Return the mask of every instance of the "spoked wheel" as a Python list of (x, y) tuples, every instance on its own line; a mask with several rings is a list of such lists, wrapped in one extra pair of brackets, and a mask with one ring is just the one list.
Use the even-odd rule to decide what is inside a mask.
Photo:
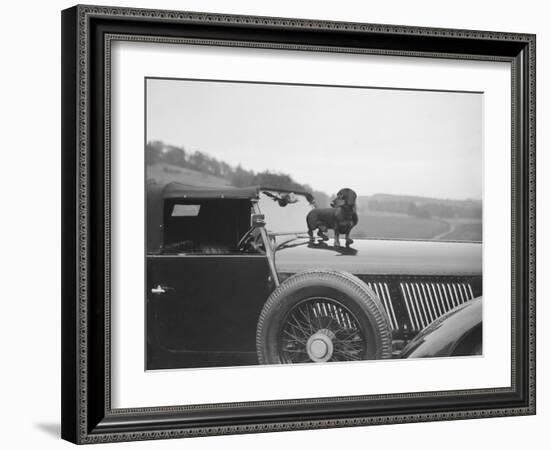
[(368, 359), (379, 359), (391, 357), (391, 333), (386, 314), (377, 296), (359, 279), (351, 274), (328, 270), (315, 270), (297, 274), (289, 278), (274, 291), (264, 306), (258, 322), (256, 343), (259, 362), (263, 364), (278, 364), (343, 361), (356, 361)]
[(351, 311), (338, 301), (324, 297), (312, 297), (304, 300), (296, 305), (288, 314), (283, 323), (280, 335), (280, 358), (282, 363), (295, 363), (341, 361), (355, 361), (366, 359), (368, 342), (365, 331), (361, 329), (360, 322)]

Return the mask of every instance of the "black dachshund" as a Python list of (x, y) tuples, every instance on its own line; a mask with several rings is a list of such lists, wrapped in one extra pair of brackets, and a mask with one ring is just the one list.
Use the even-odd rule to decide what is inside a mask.
[(313, 230), (318, 229), (317, 235), (324, 241), (329, 239), (325, 233), (329, 229), (334, 229), (334, 243), (335, 247), (340, 247), (339, 234), (345, 234), (346, 240), (346, 247), (348, 247), (354, 242), (349, 236), (352, 228), (358, 223), (358, 217), (356, 209), (356, 201), (357, 195), (352, 189), (344, 188), (338, 192), (336, 197), (331, 203), (331, 208), (316, 208), (311, 210), (306, 217), (310, 242), (314, 243)]

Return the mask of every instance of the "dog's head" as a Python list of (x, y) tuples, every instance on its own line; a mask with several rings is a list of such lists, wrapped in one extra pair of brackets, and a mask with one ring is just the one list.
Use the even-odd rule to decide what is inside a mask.
[(343, 206), (347, 206), (354, 207), (356, 202), (357, 194), (352, 189), (348, 188), (342, 188), (337, 194), (335, 199), (331, 202), (331, 206), (335, 208)]

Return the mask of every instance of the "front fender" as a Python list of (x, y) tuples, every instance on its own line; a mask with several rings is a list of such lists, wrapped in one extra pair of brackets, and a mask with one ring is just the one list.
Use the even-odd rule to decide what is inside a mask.
[[(482, 312), (482, 297), (478, 297), (450, 311), (429, 325), (416, 336), (405, 348), (399, 357), (404, 358), (442, 357), (451, 356), (457, 356), (457, 351), (460, 345), (470, 339), (477, 339), (478, 333), (481, 340)], [(482, 343), (472, 342), (472, 346)]]

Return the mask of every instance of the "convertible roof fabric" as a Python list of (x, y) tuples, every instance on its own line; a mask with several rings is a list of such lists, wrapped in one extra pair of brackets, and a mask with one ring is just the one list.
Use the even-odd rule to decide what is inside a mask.
[(163, 220), (164, 200), (182, 200), (217, 199), (244, 200), (258, 198), (259, 188), (255, 187), (236, 188), (232, 187), (198, 187), (176, 182), (172, 182), (167, 184), (154, 182), (147, 182), (147, 206), (146, 210), (147, 220), (146, 228), (147, 232), (147, 248), (149, 252), (157, 251), (161, 248), (163, 229), (162, 224)]
[(172, 199), (176, 198), (183, 199), (187, 198), (192, 199), (194, 198), (199, 199), (206, 198), (213, 199), (217, 198), (222, 199), (252, 199), (258, 197), (260, 187), (245, 187), (241, 188), (229, 187), (200, 187), (187, 185), (176, 182), (172, 182), (164, 186), (163, 191), (163, 198), (168, 199)]

